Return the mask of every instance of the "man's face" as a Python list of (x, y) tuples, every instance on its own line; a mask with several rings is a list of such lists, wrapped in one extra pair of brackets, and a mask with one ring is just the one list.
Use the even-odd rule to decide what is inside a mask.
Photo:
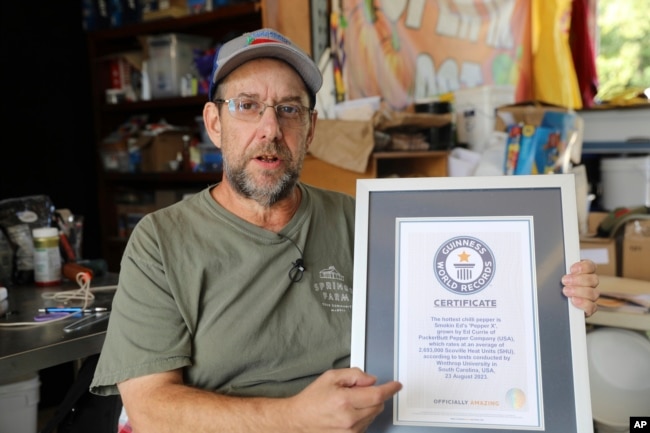
[[(244, 197), (252, 199), (264, 206), (269, 206), (288, 196), (300, 176), (305, 155), (313, 135), (316, 114), (308, 113), (304, 124), (289, 125), (279, 119), (274, 107), (263, 109), (261, 116), (247, 119), (238, 118), (230, 112), (228, 102), (223, 102), (219, 107), (208, 111), (207, 121), (212, 123), (216, 138), (211, 135), (212, 139), (222, 151), (224, 163), (224, 182), (228, 182), (234, 190)], [(279, 104), (291, 104), (295, 106), (308, 106), (308, 95), (302, 80), (293, 68), (281, 61), (270, 59), (257, 59), (246, 63), (231, 73), (221, 85), (219, 99), (245, 98), (249, 101), (255, 101), (272, 106)]]

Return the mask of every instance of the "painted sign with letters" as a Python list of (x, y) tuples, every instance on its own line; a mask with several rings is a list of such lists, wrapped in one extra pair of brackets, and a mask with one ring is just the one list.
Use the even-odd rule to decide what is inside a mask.
[(332, 46), (335, 59), (343, 73), (347, 100), (379, 95), (395, 110), (403, 109), (415, 101), (465, 88), (471, 88), (486, 85), (517, 85), (525, 71), (530, 22), (530, 0), (374, 0), (342, 0), (334, 12), (340, 16), (335, 21)]

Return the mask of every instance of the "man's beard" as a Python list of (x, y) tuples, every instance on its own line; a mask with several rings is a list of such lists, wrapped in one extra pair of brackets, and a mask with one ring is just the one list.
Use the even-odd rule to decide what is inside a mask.
[[(242, 164), (233, 164), (229, 163), (229, 158), (224, 158), (223, 164), (224, 176), (236, 192), (242, 196), (253, 200), (264, 207), (269, 207), (281, 200), (288, 197), (292, 192), (300, 176), (302, 165), (304, 159), (305, 151), (297, 156), (297, 161), (294, 161), (290, 152), (276, 144), (270, 145), (273, 154), (287, 163), (287, 170), (277, 179), (273, 182), (260, 185), (256, 182), (254, 178), (247, 173), (245, 164), (248, 159), (247, 157), (241, 158)], [(261, 172), (261, 177), (272, 176), (276, 176), (270, 172)]]

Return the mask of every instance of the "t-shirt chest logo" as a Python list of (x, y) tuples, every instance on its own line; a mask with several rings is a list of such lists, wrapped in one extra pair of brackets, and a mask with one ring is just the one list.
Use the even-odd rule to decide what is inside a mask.
[(317, 280), (313, 285), (313, 289), (319, 296), (321, 300), (321, 305), (333, 312), (350, 312), (352, 304), (352, 288), (346, 284), (344, 277), (333, 265), (319, 271)]

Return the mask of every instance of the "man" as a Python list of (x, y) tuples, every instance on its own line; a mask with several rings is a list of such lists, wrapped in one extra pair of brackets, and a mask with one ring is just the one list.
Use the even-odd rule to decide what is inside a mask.
[[(317, 113), (313, 109), (322, 78), (314, 62), (283, 36), (272, 30), (263, 29), (239, 37), (223, 45), (216, 56), (210, 98), (202, 113), (209, 137), (223, 153), (224, 167), (223, 180), (186, 200), (146, 216), (133, 231), (124, 255), (109, 328), (91, 390), (101, 394), (120, 392), (131, 426), (137, 432), (362, 432), (383, 409), (384, 402), (402, 388), (399, 382), (376, 384), (373, 375), (349, 367), (354, 235), (354, 198), (298, 183), (304, 157), (314, 134)], [(595, 311), (597, 276), (592, 262), (580, 262), (564, 280), (564, 293), (589, 315)]]

